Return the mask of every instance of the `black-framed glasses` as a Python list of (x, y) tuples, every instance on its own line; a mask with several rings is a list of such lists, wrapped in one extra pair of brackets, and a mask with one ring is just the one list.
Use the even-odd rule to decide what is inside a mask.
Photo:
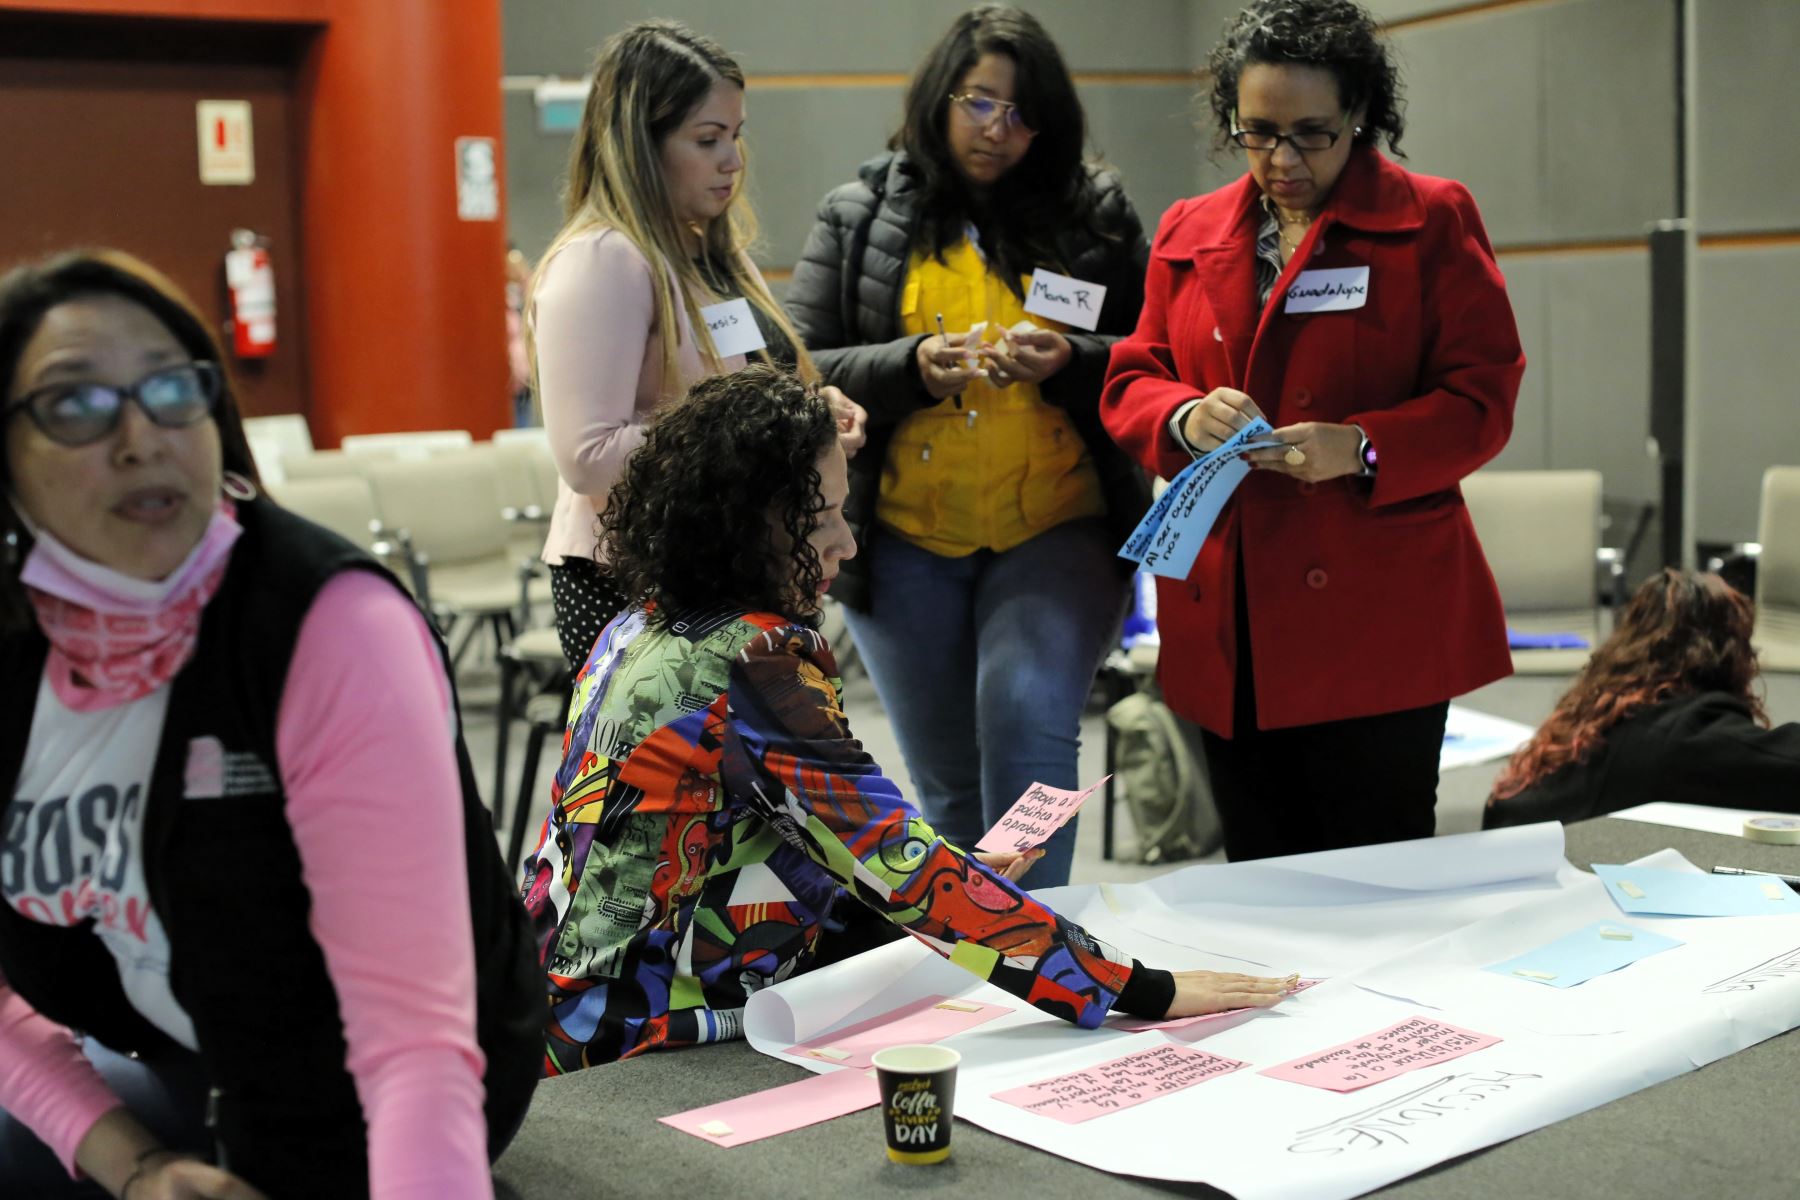
[(1016, 103), (973, 93), (963, 93), (949, 96), (979, 128), (986, 129), (998, 120), (1004, 120), (1007, 132), (1016, 130), (1033, 136), (1037, 132), (1025, 122)]
[(117, 430), (127, 401), (135, 401), (152, 423), (165, 428), (190, 427), (213, 415), (222, 392), (223, 377), (217, 363), (198, 361), (160, 369), (123, 388), (94, 382), (57, 383), (34, 389), (6, 407), (5, 414), (9, 419), (23, 409), (47, 438), (64, 445), (77, 446), (93, 443)]
[(1278, 148), (1281, 142), (1286, 141), (1298, 152), (1303, 153), (1324, 151), (1330, 149), (1349, 126), (1351, 118), (1347, 117), (1337, 130), (1302, 130), (1291, 133), (1282, 133), (1270, 130), (1233, 128), (1229, 136), (1238, 145), (1246, 150), (1271, 152)]

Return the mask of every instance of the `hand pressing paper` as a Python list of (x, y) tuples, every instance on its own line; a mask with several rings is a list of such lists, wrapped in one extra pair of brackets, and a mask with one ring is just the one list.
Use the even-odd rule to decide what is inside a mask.
[(1035, 783), (1022, 794), (996, 824), (975, 846), (976, 850), (995, 854), (1023, 853), (1042, 845), (1059, 829), (1071, 819), (1084, 802), (1110, 779), (1110, 774), (1085, 790), (1074, 792)]

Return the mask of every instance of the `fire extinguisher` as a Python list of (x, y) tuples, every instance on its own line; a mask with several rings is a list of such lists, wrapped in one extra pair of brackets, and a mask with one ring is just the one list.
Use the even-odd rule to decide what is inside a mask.
[(237, 228), (231, 235), (232, 248), (225, 254), (225, 272), (229, 302), (229, 325), (233, 352), (240, 359), (264, 358), (272, 354), (277, 344), (276, 299), (273, 269), (267, 243), (250, 230)]

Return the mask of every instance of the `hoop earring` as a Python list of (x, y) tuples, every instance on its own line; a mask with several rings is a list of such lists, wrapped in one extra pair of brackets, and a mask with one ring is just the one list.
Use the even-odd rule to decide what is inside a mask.
[(222, 490), (225, 495), (240, 502), (248, 502), (260, 496), (256, 485), (240, 474), (232, 471), (225, 471), (222, 475)]

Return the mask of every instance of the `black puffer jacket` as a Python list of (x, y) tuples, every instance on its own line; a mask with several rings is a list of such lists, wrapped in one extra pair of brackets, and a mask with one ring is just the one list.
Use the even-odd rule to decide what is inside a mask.
[[(826, 195), (787, 292), (786, 307), (827, 382), (837, 386), (869, 411), (868, 442), (850, 463), (850, 496), (845, 510), (861, 544), (872, 517), (889, 438), (900, 419), (937, 403), (923, 387), (914, 355), (922, 337), (900, 333), (900, 296), (918, 222), (917, 179), (902, 152), (887, 152), (862, 165), (858, 179)], [(1111, 441), (1099, 422), (1097, 404), (1112, 343), (1134, 330), (1141, 306), (1148, 247), (1140, 223), (1115, 173), (1096, 169), (1094, 183), (1098, 196), (1094, 225), (1113, 236), (1099, 237), (1077, 226), (1060, 239), (1061, 273), (1108, 288), (1095, 333), (1070, 333), (1071, 362), (1041, 385), (1042, 399), (1066, 411), (1093, 458), (1108, 507), (1109, 526), (1121, 545), (1148, 506), (1149, 488), (1141, 472)], [(858, 610), (869, 607), (869, 586), (864, 558), (845, 563), (832, 595)]]

